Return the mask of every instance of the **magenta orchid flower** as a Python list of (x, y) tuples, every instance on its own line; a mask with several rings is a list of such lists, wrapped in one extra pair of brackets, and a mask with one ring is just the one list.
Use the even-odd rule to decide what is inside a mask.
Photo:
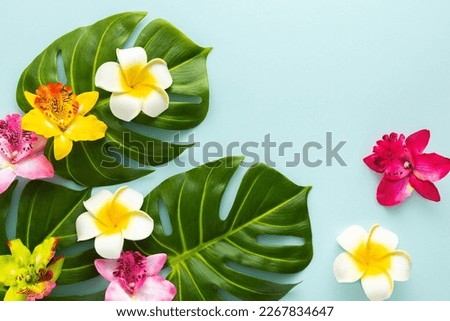
[(120, 258), (116, 260), (106, 259), (97, 259), (94, 263), (97, 270), (105, 279), (111, 282), (108, 287), (105, 294), (105, 301), (129, 301), (133, 300), (146, 301), (172, 301), (176, 293), (175, 285), (158, 275), (167, 260), (167, 254), (157, 254), (146, 257), (138, 252), (127, 251), (121, 253)]
[(433, 183), (445, 177), (450, 170), (450, 159), (434, 153), (423, 153), (430, 139), (430, 131), (424, 129), (412, 134), (406, 138), (403, 134), (392, 133), (389, 135), (384, 135), (381, 140), (377, 141), (377, 145), (373, 147), (373, 154), (368, 156), (363, 159), (364, 163), (371, 169), (378, 173), (382, 173), (383, 177), (377, 189), (377, 199), (380, 204), (386, 206), (392, 206), (400, 203), (410, 196), (413, 190), (416, 190), (419, 194), (425, 198), (436, 202), (440, 200), (440, 195), (436, 187)]
[(0, 193), (3, 193), (11, 184), (17, 176), (32, 180), (44, 178), (50, 178), (54, 176), (54, 170), (52, 165), (43, 154), (37, 154), (45, 148), (46, 139), (37, 135), (33, 132), (22, 130), (21, 125), (21, 116), (18, 114), (6, 115), (5, 120), (0, 120)]

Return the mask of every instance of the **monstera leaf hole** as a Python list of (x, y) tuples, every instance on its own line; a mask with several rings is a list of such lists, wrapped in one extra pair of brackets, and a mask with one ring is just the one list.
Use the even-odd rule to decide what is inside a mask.
[[(166, 180), (153, 190), (145, 199), (143, 209), (155, 219), (155, 229), (149, 239), (127, 245), (148, 255), (162, 252), (168, 254), (168, 265), (171, 269), (167, 278), (177, 286), (177, 300), (223, 300), (231, 297), (243, 300), (279, 300), (300, 282), (291, 280), (309, 265), (313, 255), (312, 244), (312, 235), (307, 204), (307, 197), (311, 187), (298, 186), (274, 169), (262, 164), (256, 164), (248, 169), (238, 169), (243, 161), (243, 157), (227, 157), (174, 176)], [(233, 203), (223, 218), (220, 213), (224, 205), (225, 192), (228, 198), (235, 197), (225, 202)], [(163, 227), (162, 218), (168, 216), (172, 232)], [(235, 176), (237, 182), (231, 184)]]
[(163, 201), (159, 199), (158, 204), (158, 212), (161, 223), (162, 228), (164, 233), (166, 236), (170, 236), (173, 232), (173, 228), (168, 211), (167, 207)]

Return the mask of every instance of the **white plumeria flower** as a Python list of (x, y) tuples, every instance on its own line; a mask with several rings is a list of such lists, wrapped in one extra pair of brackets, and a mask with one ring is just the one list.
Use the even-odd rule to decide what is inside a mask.
[(118, 58), (118, 62), (106, 62), (99, 67), (95, 76), (95, 85), (107, 91), (112, 92), (110, 103), (110, 107), (113, 114), (118, 118), (125, 121), (129, 121), (135, 118), (141, 111), (151, 117), (156, 117), (168, 108), (169, 104), (169, 97), (165, 90), (172, 85), (173, 80), (166, 63), (164, 60), (157, 58), (147, 62), (147, 53), (143, 48), (139, 47), (124, 49), (117, 49), (116, 52)]
[(140, 210), (144, 200), (143, 196), (138, 192), (128, 187), (122, 187), (113, 194), (106, 190), (102, 190), (94, 194), (92, 197), (83, 203), (87, 211), (79, 216), (76, 221), (76, 228), (78, 241), (84, 241), (95, 237), (95, 248), (98, 254), (104, 258), (109, 259), (115, 259), (119, 258), (123, 247), (124, 239), (135, 241), (145, 239), (152, 233), (154, 225), (153, 219), (146, 213)]
[(337, 242), (346, 252), (342, 253), (335, 259), (333, 267), (335, 276), (338, 282), (345, 283), (349, 283), (357, 281), (361, 278), (361, 283), (366, 296), (371, 300), (384, 300), (389, 298), (393, 291), (394, 285), (394, 281), (405, 281), (409, 279), (411, 261), (409, 255), (405, 252), (400, 250), (396, 250), (398, 243), (398, 238), (396, 234), (375, 224), (369, 232), (359, 226), (353, 225), (348, 228), (337, 238)]

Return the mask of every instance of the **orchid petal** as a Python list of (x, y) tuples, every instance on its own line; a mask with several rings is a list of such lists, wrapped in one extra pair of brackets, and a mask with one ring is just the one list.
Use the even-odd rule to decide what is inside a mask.
[(27, 300), (27, 296), (23, 294), (19, 294), (19, 289), (15, 286), (11, 286), (6, 293), (4, 299), (4, 301), (25, 301)]
[(417, 155), (414, 166), (414, 174), (422, 180), (433, 182), (437, 181), (445, 177), (449, 173), (450, 169), (450, 159), (439, 155), (435, 153), (431, 153), (427, 154)]
[(37, 140), (33, 143), (32, 148), (33, 146), (33, 150), (36, 154), (37, 153), (41, 151), (44, 150), (45, 146), (46, 146), (47, 140), (45, 137), (38, 135), (36, 135)]
[(391, 206), (396, 205), (400, 203), (406, 199), (412, 193), (413, 189), (409, 183), (409, 179), (410, 178), (406, 177), (400, 180), (393, 181), (383, 177), (378, 187), (377, 192), (377, 199), (380, 204), (384, 206)]
[(343, 283), (349, 283), (354, 282), (358, 280), (363, 276), (363, 272), (358, 263), (352, 255), (348, 253), (344, 252), (339, 255), (334, 261), (333, 268), (334, 274), (338, 282)]
[(104, 234), (98, 235), (95, 239), (94, 246), (98, 254), (102, 257), (108, 259), (115, 259), (119, 258), (123, 247), (124, 239), (121, 233), (115, 233), (113, 234), (107, 234), (109, 235)]
[(167, 254), (163, 253), (158, 253), (160, 254), (155, 254), (147, 257), (147, 268), (146, 268), (148, 276), (153, 276), (158, 274), (164, 266), (166, 262), (167, 258)]
[(112, 283), (115, 279), (115, 275), (114, 277), (113, 272), (117, 269), (118, 265), (118, 264), (117, 260), (103, 259), (96, 259), (94, 262), (95, 267), (100, 275), (108, 281)]
[(57, 257), (48, 267), (48, 269), (53, 273), (51, 281), (55, 282), (57, 280), (61, 273), (64, 262), (64, 257)]
[(41, 155), (33, 155), (28, 157), (24, 159), (18, 163), (14, 164), (14, 171), (17, 176), (23, 177), (31, 180), (38, 179), (46, 178), (50, 178), (54, 176), (54, 170), (52, 165), (45, 156), (40, 154)]
[(47, 138), (57, 136), (62, 134), (62, 132), (57, 126), (47, 119), (41, 111), (37, 109), (33, 109), (23, 116), (22, 121), (22, 129), (34, 132), (39, 135), (41, 135)]
[(113, 195), (110, 191), (106, 190), (100, 190), (94, 194), (87, 200), (83, 202), (84, 205), (88, 212), (94, 216), (95, 216), (106, 206), (110, 204), (113, 199)]
[(172, 77), (169, 70), (166, 62), (161, 59), (157, 58), (151, 60), (144, 68), (142, 72), (149, 72), (152, 77), (148, 77), (154, 81), (146, 82), (144, 78), (142, 83), (152, 86), (156, 86), (162, 89), (166, 89), (172, 85), (173, 81)]
[(140, 113), (142, 109), (142, 98), (133, 96), (129, 94), (125, 93), (122, 94), (118, 93), (112, 93), (110, 100), (110, 109), (114, 116), (124, 121), (130, 121), (136, 117)]
[(154, 226), (154, 222), (152, 218), (147, 214), (141, 211), (133, 211), (126, 227), (122, 230), (123, 236), (126, 239), (134, 241), (142, 240), (150, 236), (153, 230)]
[(154, 87), (152, 91), (150, 91), (148, 95), (144, 98), (142, 106), (142, 112), (146, 114), (151, 117), (157, 117), (168, 108), (169, 104), (169, 96), (164, 90), (157, 87)]
[(403, 251), (397, 250), (392, 253), (390, 257), (391, 262), (391, 266), (388, 272), (391, 277), (394, 281), (406, 281), (409, 279), (411, 266), (411, 260), (408, 254)]
[(119, 283), (115, 281), (112, 281), (106, 290), (105, 295), (105, 301), (131, 301), (132, 299), (129, 294), (125, 291)]
[(90, 214), (86, 212), (80, 215), (79, 215), (76, 221), (77, 240), (80, 241), (91, 239), (98, 236), (101, 232), (96, 223), (96, 219)]
[(384, 173), (384, 177), (390, 180), (391, 180), (395, 181), (400, 180), (410, 175), (411, 171), (409, 168), (405, 168), (405, 164), (402, 160), (398, 159), (395, 159), (390, 162), (386, 167)]
[(385, 166), (381, 164), (379, 155), (373, 154), (364, 158), (363, 161), (368, 167), (374, 171), (379, 173), (383, 173), (385, 169)]
[(85, 92), (80, 94), (76, 96), (77, 101), (79, 104), (78, 115), (83, 116), (89, 112), (95, 105), (98, 100), (100, 94), (96, 91), (91, 91), (89, 92)]
[(1, 255), (0, 258), (0, 284), (3, 284), (7, 286), (12, 286), (17, 283), (16, 279), (16, 275), (18, 271), (18, 265), (15, 261), (12, 255)]
[(64, 158), (71, 152), (73, 145), (73, 141), (64, 135), (60, 135), (54, 138), (54, 156), (56, 160), (60, 160)]
[(16, 177), (16, 175), (13, 171), (11, 167), (7, 167), (0, 170), (0, 194), (6, 191), (12, 183)]
[(374, 275), (364, 275), (361, 279), (362, 286), (366, 295), (370, 300), (375, 301), (379, 301), (387, 299), (392, 295), (394, 285), (392, 280), (390, 276), (385, 273), (382, 273)]
[(24, 95), (28, 103), (34, 108), (35, 108), (35, 100), (37, 96), (37, 95), (31, 93), (27, 91), (26, 92), (25, 90)]
[(122, 71), (120, 65), (116, 62), (106, 62), (99, 67), (96, 73), (95, 78), (95, 85), (98, 87), (110, 92), (122, 93), (128, 91), (128, 88), (124, 86), (122, 79)]
[(65, 132), (66, 137), (74, 141), (94, 141), (104, 137), (107, 129), (107, 125), (103, 122), (97, 119), (97, 117), (93, 115), (91, 115), (84, 117), (76, 117), (75, 119)]
[(416, 132), (407, 137), (405, 142), (406, 146), (413, 156), (421, 154), (425, 149), (428, 144), (430, 137), (430, 131), (425, 129)]
[(391, 251), (395, 250), (398, 244), (398, 236), (394, 233), (378, 225), (374, 225), (371, 229), (369, 233), (369, 235), (368, 246), (369, 246), (374, 243), (377, 244), (382, 245), (386, 250)]
[(32, 254), (31, 253), (30, 262), (37, 268), (42, 267), (46, 267), (51, 260), (54, 256), (56, 251), (56, 246), (59, 242), (59, 238), (52, 238), (54, 237), (46, 239), (40, 244), (35, 247)]
[(142, 194), (131, 188), (125, 186), (118, 189), (114, 195), (114, 197), (113, 202), (117, 202), (119, 203), (130, 211), (138, 211), (142, 207), (144, 200), (144, 198)]
[(337, 237), (337, 241), (340, 246), (345, 250), (350, 253), (354, 253), (361, 245), (365, 246), (368, 238), (368, 234), (366, 230), (361, 227), (356, 225), (353, 225), (349, 227)]
[(437, 202), (440, 201), (440, 196), (439, 192), (436, 187), (432, 182), (428, 181), (424, 181), (418, 178), (414, 175), (412, 175), (410, 179), (410, 183), (411, 185), (420, 195), (429, 200)]
[(159, 276), (148, 277), (147, 279), (139, 290), (135, 293), (137, 297), (140, 301), (172, 301), (176, 294), (176, 289), (174, 285), (170, 282)]
[(31, 255), (31, 253), (28, 248), (24, 245), (20, 239), (14, 239), (16, 240), (9, 241), (7, 244), (15, 261), (20, 265), (28, 265)]

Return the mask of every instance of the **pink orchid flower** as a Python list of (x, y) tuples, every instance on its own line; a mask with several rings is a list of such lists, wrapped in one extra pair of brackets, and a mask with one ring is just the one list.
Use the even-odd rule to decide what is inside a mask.
[(413, 190), (416, 190), (419, 194), (425, 198), (436, 202), (440, 201), (440, 195), (436, 187), (433, 183), (445, 177), (450, 170), (450, 159), (446, 158), (435, 153), (423, 153), (430, 139), (430, 131), (425, 129), (416, 132), (405, 138), (403, 134), (392, 133), (389, 135), (384, 135), (381, 140), (377, 141), (377, 145), (373, 147), (373, 154), (368, 156), (363, 159), (364, 163), (371, 169), (384, 175), (377, 189), (377, 199), (380, 204), (386, 206), (392, 206), (400, 203), (410, 196)]
[(108, 287), (105, 294), (105, 301), (129, 301), (133, 300), (146, 301), (172, 301), (176, 293), (175, 285), (158, 275), (167, 260), (167, 254), (157, 254), (146, 257), (138, 252), (127, 251), (121, 253), (120, 258), (116, 260), (106, 259), (97, 259), (94, 263), (97, 270), (105, 279), (111, 282)]
[(35, 179), (50, 178), (54, 176), (54, 170), (52, 165), (43, 154), (37, 154), (45, 148), (46, 139), (37, 135), (33, 132), (22, 130), (21, 125), (21, 116), (18, 114), (6, 115), (5, 120), (0, 120), (0, 193), (2, 193), (7, 189), (17, 176), (33, 180)]

